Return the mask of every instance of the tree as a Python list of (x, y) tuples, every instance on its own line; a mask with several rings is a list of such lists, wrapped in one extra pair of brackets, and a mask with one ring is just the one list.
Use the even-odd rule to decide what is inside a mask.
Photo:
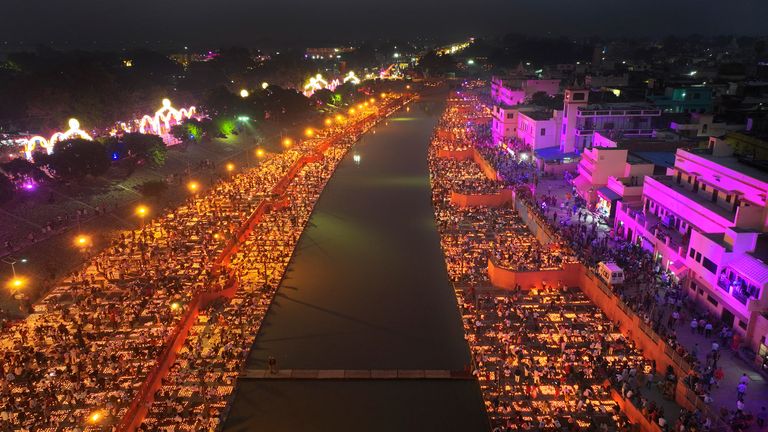
[(92, 141), (78, 138), (59, 142), (55, 144), (53, 153), (50, 157), (48, 163), (51, 167), (57, 176), (64, 178), (81, 178), (89, 175), (94, 176), (100, 176), (106, 173), (110, 165), (110, 159), (104, 145), (96, 141)]
[(43, 173), (32, 163), (23, 158), (16, 158), (1, 165), (2, 171), (6, 173), (10, 177), (17, 180), (28, 178), (31, 179), (39, 179), (44, 177)]
[(137, 161), (147, 161), (152, 163), (156, 166), (160, 166), (164, 165), (167, 152), (167, 148), (161, 137), (156, 135), (136, 133), (128, 133), (123, 136), (121, 140), (125, 145), (129, 156), (137, 159)]
[(15, 187), (13, 183), (9, 178), (4, 175), (0, 174), (0, 203), (6, 202), (13, 198), (15, 191)]

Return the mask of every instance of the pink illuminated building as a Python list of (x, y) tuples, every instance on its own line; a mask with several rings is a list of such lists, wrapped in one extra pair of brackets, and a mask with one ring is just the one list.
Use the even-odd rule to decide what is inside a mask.
[(581, 152), (586, 148), (592, 147), (592, 138), (595, 133), (599, 133), (605, 136), (615, 135), (640, 137), (653, 135), (652, 119), (661, 115), (661, 111), (647, 103), (629, 103), (589, 104), (589, 91), (585, 89), (567, 89), (565, 93), (560, 148), (563, 153)]
[(619, 201), (615, 219), (615, 229), (618, 234), (652, 252), (660, 264), (683, 280), (689, 296), (708, 309), (744, 339), (746, 344), (755, 351), (766, 350), (764, 343), (768, 330), (768, 302), (764, 291), (768, 286), (768, 233), (768, 207), (765, 202), (768, 195), (768, 174), (765, 170), (744, 162), (734, 155), (731, 147), (722, 140), (712, 137), (707, 149), (677, 150), (674, 167), (668, 169), (665, 176), (645, 176), (642, 183), (642, 194), (639, 202)]

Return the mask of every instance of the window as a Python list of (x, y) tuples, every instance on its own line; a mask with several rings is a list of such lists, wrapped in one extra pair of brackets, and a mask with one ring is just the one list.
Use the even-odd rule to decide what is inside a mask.
[(695, 249), (691, 247), (689, 251), (689, 257), (694, 258), (696, 253)]
[(738, 326), (744, 330), (748, 329), (747, 328), (747, 323), (744, 322), (740, 320), (738, 322)]
[(545, 136), (546, 132), (546, 129), (545, 128), (541, 128), (540, 133), (541, 136)]
[(708, 294), (707, 297), (707, 301), (713, 305), (713, 306), (717, 307), (718, 305), (718, 303), (715, 298)]
[(583, 93), (573, 93), (572, 101), (580, 101), (585, 99), (585, 94)]
[(702, 266), (708, 271), (714, 275), (717, 271), (717, 265), (706, 257), (703, 258)]
[(695, 257), (695, 261), (700, 263), (701, 261), (702, 256), (700, 252), (697, 252)]

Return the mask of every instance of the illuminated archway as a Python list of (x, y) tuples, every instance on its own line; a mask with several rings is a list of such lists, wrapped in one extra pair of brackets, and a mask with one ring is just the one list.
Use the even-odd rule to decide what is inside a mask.
[(353, 85), (357, 85), (362, 81), (355, 75), (354, 71), (350, 71), (343, 79), (343, 83), (351, 82)]
[(92, 137), (80, 128), (80, 124), (78, 120), (72, 117), (68, 122), (69, 129), (64, 132), (58, 132), (52, 135), (50, 139), (48, 140), (40, 136), (35, 136), (26, 141), (23, 145), (25, 155), (27, 159), (32, 159), (32, 154), (34, 150), (38, 145), (46, 150), (46, 154), (51, 154), (56, 143), (62, 141), (77, 137), (91, 141)]
[(162, 99), (162, 106), (155, 114), (153, 118), (148, 115), (143, 116), (139, 123), (139, 132), (144, 134), (149, 133), (153, 133), (158, 135), (162, 135), (168, 132), (173, 123), (178, 124), (185, 119), (191, 119), (196, 113), (196, 109), (193, 105), (187, 109), (183, 108), (179, 110), (172, 107), (170, 99)]

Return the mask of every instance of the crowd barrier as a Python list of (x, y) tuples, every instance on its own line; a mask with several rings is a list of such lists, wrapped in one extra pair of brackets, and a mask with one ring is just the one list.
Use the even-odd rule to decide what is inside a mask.
[(498, 192), (493, 194), (465, 194), (453, 191), (450, 193), (450, 200), (452, 204), (460, 208), (477, 207), (501, 207), (513, 202), (513, 191), (509, 189), (503, 189)]

